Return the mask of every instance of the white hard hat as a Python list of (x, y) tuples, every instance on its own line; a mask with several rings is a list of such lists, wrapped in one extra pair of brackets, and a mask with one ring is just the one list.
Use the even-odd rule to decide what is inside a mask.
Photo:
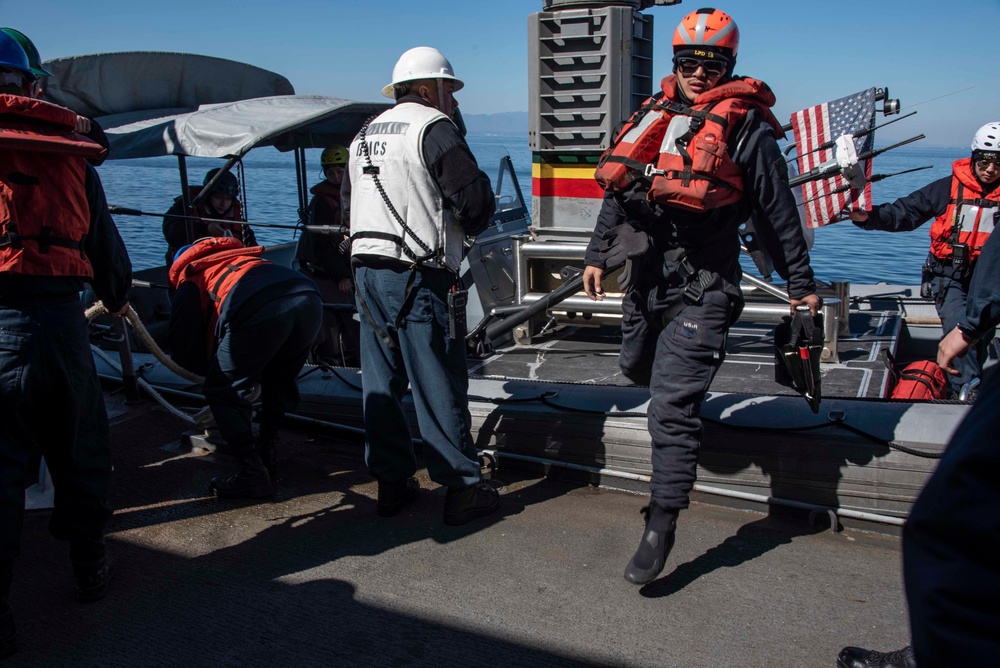
[(385, 97), (394, 98), (393, 86), (400, 83), (422, 79), (448, 79), (454, 81), (454, 90), (459, 90), (465, 85), (462, 81), (456, 78), (451, 64), (445, 56), (435, 48), (422, 46), (413, 48), (402, 54), (393, 68), (392, 77), (392, 82), (382, 89), (382, 93)]
[(992, 122), (981, 127), (975, 134), (971, 147), (973, 151), (977, 151), (1000, 152), (1000, 123)]

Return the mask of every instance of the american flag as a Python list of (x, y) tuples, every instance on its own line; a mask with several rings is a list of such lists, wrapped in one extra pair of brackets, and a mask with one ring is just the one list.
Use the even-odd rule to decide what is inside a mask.
[[(874, 115), (875, 87), (861, 92), (794, 113), (791, 120), (794, 134), (799, 172), (804, 173), (835, 158), (833, 146), (816, 151), (819, 146), (833, 142), (842, 134), (851, 134), (874, 127)], [(846, 207), (867, 210), (871, 202), (871, 184), (867, 182), (863, 189), (852, 189), (841, 192), (832, 192), (848, 184), (845, 178), (839, 175), (829, 179), (809, 181), (801, 185), (808, 227), (817, 228), (841, 219), (840, 215)], [(873, 150), (874, 132), (853, 140), (858, 154)], [(872, 171), (871, 159), (863, 162), (865, 177), (870, 179)]]

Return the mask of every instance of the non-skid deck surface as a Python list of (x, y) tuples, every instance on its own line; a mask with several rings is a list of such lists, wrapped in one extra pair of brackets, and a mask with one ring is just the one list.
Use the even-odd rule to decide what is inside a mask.
[(115, 472), (108, 543), (118, 568), (106, 599), (91, 605), (73, 601), (67, 546), (47, 535), (47, 513), (28, 516), (11, 599), (23, 650), (2, 665), (114, 667), (153, 666), (603, 666), (831, 666), (845, 644), (892, 649), (909, 641), (897, 538), (848, 529), (838, 535), (802, 521), (693, 503), (680, 517), (677, 541), (661, 577), (642, 588), (625, 583), (621, 574), (641, 535), (643, 496), (550, 480), (508, 478), (498, 513), (459, 528), (442, 524), (444, 490), (417, 473), (423, 487), (415, 503), (393, 518), (376, 517), (376, 485), (365, 469), (361, 446), (293, 432), (282, 433), (277, 497), (260, 503), (218, 500), (205, 496), (209, 477), (233, 472), (236, 462), (221, 456), (185, 456), (171, 448), (186, 426), (146, 401), (113, 421)]
[[(621, 340), (620, 331), (617, 327), (568, 327), (529, 346), (515, 346), (501, 350), (487, 359), (470, 361), (470, 374), (486, 377), (500, 377), (619, 386), (632, 384), (621, 373), (616, 359)], [(838, 347), (839, 363), (821, 365), (823, 397), (877, 398), (883, 396), (889, 375), (883, 350), (895, 351), (901, 326), (899, 313), (888, 311), (869, 311), (850, 315), (850, 336), (840, 339)], [(730, 330), (727, 347), (727, 356), (711, 387), (712, 392), (793, 395), (795, 391), (774, 382), (773, 324), (740, 321)]]

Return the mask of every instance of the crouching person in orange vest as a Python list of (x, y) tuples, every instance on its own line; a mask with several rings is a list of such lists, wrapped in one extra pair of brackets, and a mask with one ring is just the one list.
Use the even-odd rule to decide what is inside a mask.
[[(263, 498), (273, 495), (276, 470), (276, 447), (278, 430), (285, 414), (298, 407), (297, 378), (322, 323), (322, 302), (316, 283), (293, 269), (264, 260), (262, 246), (245, 247), (239, 240), (227, 237), (206, 238), (179, 250), (168, 274), (174, 290), (168, 339), (172, 358), (184, 368), (205, 375), (204, 394), (222, 435), (240, 464), (236, 474), (211, 479), (210, 490), (219, 497)], [(261, 404), (259, 433), (255, 439), (252, 429), (252, 405), (250, 397), (259, 383)]]

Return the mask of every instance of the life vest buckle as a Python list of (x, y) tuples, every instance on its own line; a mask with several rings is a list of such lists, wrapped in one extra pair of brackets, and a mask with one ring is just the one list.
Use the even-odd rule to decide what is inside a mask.
[(669, 178), (667, 171), (656, 168), (655, 164), (650, 163), (645, 166), (644, 174), (646, 178), (651, 178), (655, 176), (662, 176), (666, 178)]
[(19, 249), (22, 247), (21, 240), (16, 223), (12, 221), (4, 225), (4, 231), (2, 235), (0, 235), (0, 249), (10, 247), (15, 249)]

